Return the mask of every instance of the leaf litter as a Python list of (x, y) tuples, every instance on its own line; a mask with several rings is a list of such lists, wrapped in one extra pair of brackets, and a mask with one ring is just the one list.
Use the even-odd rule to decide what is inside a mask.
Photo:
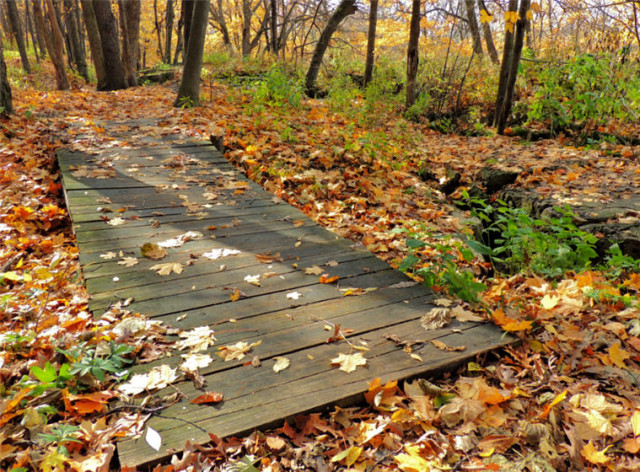
[[(385, 470), (426, 470), (437, 468), (467, 470), (633, 470), (639, 447), (640, 404), (637, 382), (640, 345), (637, 307), (615, 301), (627, 290), (636, 295), (638, 282), (631, 273), (615, 283), (596, 272), (568, 276), (554, 287), (543, 287), (533, 277), (496, 278), (483, 300), (494, 308), (491, 321), (522, 338), (522, 344), (487, 356), (434, 381), (438, 389), (415, 393), (406, 385), (371, 385), (366, 406), (300, 415), (269, 434), (255, 433), (243, 438), (213, 438), (207, 453), (185, 452), (191, 463), (230, 463), (229, 457), (263, 457), (262, 465), (277, 470), (315, 467), (314, 458), (323, 457), (333, 467), (379, 467)], [(166, 335), (162, 327), (138, 322), (139, 317), (116, 305), (97, 322), (87, 313), (87, 295), (71, 275), (79, 273), (73, 236), (62, 203), (60, 186), (46, 156), (61, 143), (50, 142), (49, 136), (67, 132), (67, 124), (55, 116), (50, 122), (30, 120), (19, 110), (27, 104), (36, 110), (59, 107), (78, 116), (94, 113), (86, 103), (103, 103), (104, 98), (82, 87), (53, 106), (35, 90), (15, 89), (18, 113), (4, 123), (20, 138), (10, 141), (2, 134), (3, 175), (2, 252), (5, 310), (0, 371), (5, 389), (1, 422), (19, 432), (2, 441), (5, 464), (27, 465), (20, 449), (37, 448), (42, 469), (58, 462), (76, 470), (96, 470), (108, 463), (113, 454), (112, 440), (127, 435), (143, 434), (146, 415), (123, 413), (104, 417), (80, 415), (75, 398), (55, 404), (66, 417), (54, 417), (54, 423), (78, 426), (78, 445), (72, 460), (44, 447), (21, 441), (34, 415), (17, 409), (22, 401), (42, 405), (18, 380), (26, 375), (34, 382), (30, 367), (50, 358), (54, 348), (71, 349), (80, 337), (95, 346), (106, 331), (138, 348), (140, 355), (158, 349), (152, 356), (163, 355), (160, 341)], [(525, 149), (506, 137), (478, 139), (441, 135), (409, 122), (407, 134), (420, 135), (425, 140), (407, 147), (401, 141), (406, 138), (381, 125), (380, 131), (398, 141), (379, 151), (383, 156), (395, 149), (412, 149), (398, 171), (385, 164), (384, 158), (358, 169), (347, 153), (319, 152), (315, 160), (327, 155), (344, 166), (343, 178), (329, 168), (314, 169), (301, 159), (292, 158), (290, 169), (281, 169), (282, 183), (263, 180), (259, 182), (287, 202), (307, 202), (310, 194), (315, 205), (299, 204), (313, 219), (329, 226), (393, 263), (403, 258), (403, 244), (388, 230), (389, 220), (411, 225), (416, 219), (437, 222), (438, 232), (456, 232), (458, 222), (445, 206), (421, 196), (430, 190), (413, 173), (428, 154), (434, 165), (445, 165), (445, 159), (471, 168), (491, 153), (515, 161), (551, 164), (571, 158), (577, 151), (553, 142)], [(178, 127), (181, 111), (172, 109), (163, 86), (121, 92), (134, 113), (157, 115), (159, 107)], [(252, 177), (277, 153), (287, 154), (289, 144), (277, 141), (278, 131), (269, 136), (277, 142), (261, 149), (264, 161), (249, 160), (237, 134), (228, 135), (229, 157)], [(210, 91), (219, 104), (200, 111), (204, 120), (227, 117), (237, 123), (236, 129), (253, 130), (252, 122), (227, 100), (225, 88), (217, 85)], [(576, 192), (602, 178), (615, 184), (617, 176), (599, 164), (573, 183)], [(76, 149), (96, 152), (103, 128), (88, 123), (80, 126), (91, 138), (75, 141)], [(333, 127), (339, 119), (320, 102), (310, 102), (306, 115)], [(177, 374), (167, 369), (154, 380), (140, 377), (130, 391), (152, 389), (171, 381)], [(27, 313), (38, 313), (38, 321), (50, 319), (66, 330), (43, 329), (34, 334)], [(329, 181), (334, 194), (309, 192), (317, 176)], [(106, 384), (89, 387), (118, 392), (118, 379), (108, 374)], [(331, 136), (314, 135), (309, 142), (332, 149)], [(597, 149), (579, 151), (595, 163), (602, 162)], [(141, 256), (161, 259), (167, 255), (152, 247)], [(563, 187), (547, 172), (549, 193)], [(293, 115), (289, 118), (304, 130), (306, 117)], [(590, 289), (611, 295), (610, 299), (589, 297)], [(86, 169), (86, 176), (112, 176)], [(345, 289), (345, 295), (361, 294), (355, 289)], [(311, 180), (286, 177), (307, 174)], [(637, 171), (635, 163), (629, 163), (628, 172)], [(342, 203), (351, 202), (352, 215)], [(107, 119), (108, 105), (100, 109)], [(464, 310), (457, 317), (472, 317)], [(153, 136), (157, 129), (145, 130)]]

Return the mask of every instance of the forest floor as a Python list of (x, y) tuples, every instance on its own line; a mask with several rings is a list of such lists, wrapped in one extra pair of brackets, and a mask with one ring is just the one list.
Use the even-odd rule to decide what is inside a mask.
[[(165, 328), (141, 322), (136, 332), (121, 330), (123, 320), (144, 320), (144, 315), (115, 308), (96, 320), (88, 313), (76, 247), (55, 163), (55, 149), (66, 147), (91, 151), (123, 144), (112, 139), (106, 121), (161, 117), (158, 126), (140, 127), (139, 136), (224, 137), (225, 155), (251, 178), (325, 226), (397, 266), (407, 254), (406, 237), (411, 236), (433, 242), (465, 233), (465, 213), (451, 204), (459, 192), (447, 197), (417, 176), (425, 163), (439, 180), (450, 167), (461, 173), (464, 188), (484, 165), (532, 170), (514, 184), (557, 199), (559, 204), (585, 198), (605, 204), (613, 198), (629, 198), (640, 186), (639, 148), (601, 143), (587, 150), (560, 139), (530, 143), (506, 136), (468, 137), (445, 135), (372, 109), (363, 114), (335, 113), (321, 100), (306, 100), (298, 107), (256, 101), (241, 89), (213, 82), (203, 89), (203, 106), (191, 109), (174, 108), (175, 89), (172, 85), (139, 87), (105, 94), (77, 82), (68, 93), (14, 86), (15, 115), (0, 122), (1, 233), (4, 245), (0, 252), (0, 467), (4, 470), (109, 470), (117, 438), (144, 433), (145, 414), (113, 407), (117, 378), (106, 369), (104, 382), (92, 370), (72, 376), (62, 366), (72, 364), (69, 353), (76, 347), (76, 361), (95, 359), (94, 345), (103, 346), (106, 339), (137, 346), (135, 352), (123, 352), (122, 359), (144, 352), (148, 361), (154, 342), (162, 343)], [(522, 345), (491, 354), (436, 378), (398, 385), (373, 382), (362, 406), (303, 415), (275, 430), (255, 433), (245, 438), (215, 438), (206, 446), (190, 445), (160, 470), (207, 470), (224, 466), (237, 470), (446, 470), (465, 471), (640, 470), (640, 311), (637, 298), (640, 276), (628, 267), (613, 273), (591, 269), (548, 280), (527, 272), (484, 280), (489, 287), (481, 296), (486, 310), (462, 302), (462, 307), (520, 336)], [(469, 263), (451, 246), (456, 262), (480, 276), (488, 272), (488, 264), (478, 259)], [(427, 246), (421, 254), (426, 264), (439, 253)], [(116, 366), (119, 359), (105, 355)]]

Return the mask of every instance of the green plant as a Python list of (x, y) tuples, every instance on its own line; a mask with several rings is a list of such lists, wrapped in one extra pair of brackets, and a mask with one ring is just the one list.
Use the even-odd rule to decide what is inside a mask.
[(613, 244), (608, 249), (604, 264), (602, 264), (602, 268), (607, 276), (612, 279), (618, 279), (622, 276), (627, 273), (637, 272), (640, 268), (640, 260), (636, 259), (631, 256), (622, 253), (622, 251), (618, 244)]
[(125, 344), (119, 344), (109, 341), (109, 353), (100, 354), (95, 347), (88, 347), (85, 342), (68, 350), (58, 350), (63, 354), (72, 362), (69, 374), (78, 374), (82, 376), (89, 374), (93, 376), (101, 382), (105, 381), (106, 373), (118, 373), (123, 371), (125, 365), (131, 363), (132, 361), (123, 357), (134, 351), (136, 347)]
[(509, 273), (530, 272), (547, 277), (559, 277), (570, 271), (580, 271), (588, 268), (597, 256), (595, 249), (597, 239), (593, 234), (580, 230), (573, 222), (573, 214), (568, 207), (562, 209), (555, 207), (556, 216), (544, 218), (535, 218), (523, 208), (510, 208), (504, 201), (497, 201), (497, 206), (486, 204), (483, 200), (470, 198), (466, 191), (463, 195), (472, 208), (472, 215), (480, 220), (483, 227), (477, 240), (468, 242), (469, 246), (489, 259), (496, 270)]
[(69, 456), (66, 446), (69, 443), (73, 442), (82, 444), (82, 441), (78, 437), (81, 433), (80, 427), (64, 423), (57, 423), (51, 427), (48, 433), (41, 433), (38, 435), (40, 439), (46, 443), (55, 443), (57, 446), (57, 451), (65, 456)]
[[(472, 271), (462, 270), (458, 267), (458, 261), (469, 262), (475, 257), (472, 251), (459, 241), (454, 241), (449, 244), (443, 243), (434, 244), (411, 238), (407, 238), (406, 243), (410, 253), (400, 263), (399, 270), (406, 272), (411, 272), (415, 275), (421, 277), (426, 285), (438, 287), (446, 289), (450, 294), (470, 303), (477, 304), (481, 303), (480, 294), (486, 290), (486, 286), (476, 280)], [(432, 261), (424, 264), (422, 258), (418, 255), (418, 251), (427, 248), (431, 248)]]
[(68, 388), (71, 381), (74, 380), (74, 376), (70, 372), (70, 365), (66, 363), (62, 364), (58, 370), (49, 362), (46, 363), (43, 369), (37, 366), (32, 366), (30, 370), (31, 374), (36, 378), (39, 383), (32, 382), (26, 382), (35, 385), (31, 393), (32, 396), (38, 396), (48, 390)]
[(253, 85), (255, 89), (253, 96), (255, 102), (268, 104), (273, 107), (300, 107), (303, 95), (303, 89), (301, 77), (293, 77), (287, 74), (282, 66), (278, 64), (274, 64), (268, 70), (261, 79), (254, 82)]
[(194, 101), (192, 97), (184, 96), (182, 96), (178, 98), (178, 105), (181, 109), (192, 108), (194, 105)]
[(405, 118), (411, 121), (419, 121), (421, 117), (427, 114), (433, 103), (433, 99), (426, 91), (422, 91), (418, 96), (415, 102), (404, 114)]

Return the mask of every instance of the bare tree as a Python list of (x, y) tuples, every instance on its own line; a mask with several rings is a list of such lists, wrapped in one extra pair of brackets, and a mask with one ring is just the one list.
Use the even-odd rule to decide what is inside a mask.
[(375, 45), (377, 22), (378, 0), (371, 0), (367, 40), (367, 47), (364, 80), (364, 85), (365, 87), (371, 82), (372, 78), (375, 60)]
[(31, 68), (29, 62), (24, 39), (23, 30), (21, 22), (16, 3), (16, 0), (6, 0), (7, 10), (9, 21), (18, 47), (22, 65), (24, 70), (27, 74), (31, 74)]
[(467, 19), (473, 42), (473, 46), (474, 54), (481, 56), (483, 55), (483, 51), (480, 33), (476, 16), (475, 8), (475, 4), (474, 0), (464, 0), (467, 15)]
[(43, 11), (40, 0), (33, 0), (34, 12), (36, 20), (37, 26), (40, 30), (46, 44), (47, 50), (54, 66), (57, 87), (60, 91), (69, 89), (69, 84), (66, 73), (64, 61), (64, 40), (61, 33), (53, 6), (52, 0), (46, 0), (47, 9), (47, 17), (49, 21), (45, 24)]
[[(485, 42), (486, 47), (489, 55), (491, 59), (494, 64), (498, 64), (499, 62), (498, 54), (494, 44), (493, 37), (490, 25), (488, 22), (482, 22), (483, 34)], [(488, 11), (485, 4), (484, 5), (484, 0), (477, 0), (478, 7), (480, 12), (485, 11), (488, 15)]]
[(305, 85), (307, 94), (312, 97), (316, 96), (317, 92), (316, 81), (323, 58), (333, 35), (337, 30), (342, 21), (348, 16), (353, 14), (358, 10), (354, 0), (342, 0), (329, 19), (328, 23), (323, 30), (317, 43), (307, 72)]
[[(526, 26), (528, 21), (527, 16), (530, 6), (531, 0), (520, 0), (518, 11), (518, 18), (515, 25), (515, 35), (511, 32), (514, 28), (512, 24), (511, 31), (507, 30), (505, 37), (505, 50), (501, 67), (499, 87), (494, 120), (494, 124), (497, 128), (498, 134), (504, 134), (507, 119), (511, 112), (516, 80), (522, 52), (526, 30)], [(509, 5), (509, 11), (515, 12), (517, 6), (518, 0), (510, 0)]]
[(67, 30), (70, 49), (72, 51), (73, 61), (76, 69), (86, 82), (89, 82), (89, 76), (85, 53), (79, 31), (77, 27), (77, 10), (74, 5), (73, 0), (64, 0), (65, 17), (67, 25)]
[(408, 109), (415, 103), (416, 95), (416, 82), (419, 63), (419, 43), (420, 29), (421, 7), (421, 0), (412, 0), (412, 7), (410, 25), (409, 42), (407, 52), (407, 74), (406, 93), (405, 108)]
[(81, 0), (82, 9), (84, 22), (86, 27), (92, 59), (96, 74), (98, 90), (104, 90), (106, 78), (106, 73), (101, 43), (100, 34), (92, 0)]

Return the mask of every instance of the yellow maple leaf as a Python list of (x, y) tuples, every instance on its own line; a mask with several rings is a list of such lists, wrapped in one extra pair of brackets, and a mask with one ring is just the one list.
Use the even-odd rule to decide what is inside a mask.
[(625, 360), (630, 358), (632, 356), (628, 352), (621, 348), (620, 342), (617, 342), (609, 348), (608, 352), (610, 360), (618, 367), (622, 369), (626, 368)]
[(541, 8), (540, 4), (536, 2), (532, 2), (530, 6), (531, 11), (535, 12), (533, 13), (537, 13), (541, 12)]
[(491, 22), (493, 17), (491, 14), (489, 14), (487, 10), (484, 9), (480, 11), (480, 22), (483, 23), (487, 23), (487, 24)]
[(505, 21), (508, 23), (514, 24), (518, 21), (519, 17), (519, 15), (517, 11), (506, 11), (505, 14)]
[(394, 459), (397, 463), (399, 468), (403, 471), (408, 472), (419, 472), (432, 469), (431, 468), (432, 463), (420, 456), (420, 450), (419, 446), (405, 446), (406, 454), (402, 453), (395, 456)]
[(634, 435), (635, 436), (640, 436), (640, 410), (636, 409), (633, 414), (631, 418), (631, 422)]
[(598, 451), (593, 443), (589, 442), (581, 451), (581, 455), (588, 461), (594, 464), (605, 464), (611, 459), (604, 453), (612, 446), (607, 446), (604, 450)]

